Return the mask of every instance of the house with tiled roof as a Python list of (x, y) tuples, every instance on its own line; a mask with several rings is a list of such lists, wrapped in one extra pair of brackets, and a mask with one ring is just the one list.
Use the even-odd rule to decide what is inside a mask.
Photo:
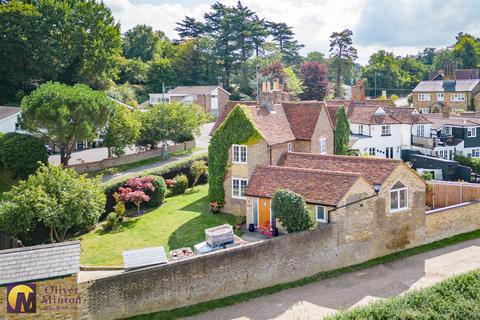
[(313, 152), (327, 154), (333, 154), (333, 127), (327, 115), (327, 111), (323, 102), (313, 101), (292, 102), (286, 93), (282, 91), (281, 85), (276, 81), (271, 91), (264, 83), (263, 90), (259, 95), (259, 101), (239, 102), (230, 101), (221, 112), (212, 130), (212, 139), (222, 139), (221, 135), (225, 133), (218, 128), (231, 126), (235, 118), (229, 116), (237, 109), (245, 113), (248, 120), (259, 134), (260, 138), (253, 143), (248, 141), (250, 137), (246, 138), (243, 142), (230, 146), (228, 152), (228, 159), (223, 186), (225, 193), (223, 203), (225, 212), (233, 212), (238, 209), (245, 210), (246, 201), (245, 190), (251, 175), (257, 166), (267, 166), (276, 164), (282, 153), (287, 152)]
[(203, 86), (179, 86), (166, 93), (153, 93), (149, 94), (149, 104), (153, 105), (167, 101), (177, 101), (185, 103), (195, 103), (203, 107), (206, 112), (212, 114), (213, 116), (217, 116), (219, 112), (226, 104), (229, 99), (230, 93), (220, 86), (214, 85), (207, 85)]
[(271, 199), (274, 192), (279, 189), (287, 189), (303, 196), (312, 217), (319, 224), (333, 223), (340, 231), (342, 243), (350, 241), (367, 241), (374, 238), (386, 240), (381, 245), (394, 247), (394, 238), (411, 239), (400, 245), (407, 246), (421, 240), (423, 232), (424, 217), (424, 207), (416, 204), (425, 202), (425, 181), (401, 160), (329, 155), (310, 153), (284, 152), (276, 165), (256, 166), (245, 191), (247, 206), (246, 210), (247, 222), (259, 226), (272, 225), (282, 230), (271, 209)]
[(332, 123), (336, 124), (336, 116), (340, 106), (344, 106), (350, 126), (350, 148), (358, 153), (375, 157), (386, 158), (400, 159), (402, 150), (411, 148), (412, 135), (417, 135), (421, 136), (428, 135), (430, 130), (430, 121), (413, 108), (396, 107), (393, 101), (381, 99), (366, 99), (364, 93), (363, 83), (358, 80), (356, 85), (352, 87), (352, 100), (325, 100), (327, 113)]
[(441, 112), (446, 105), (452, 110), (460, 109), (465, 111), (470, 110), (476, 110), (480, 105), (480, 81), (477, 69), (461, 70), (454, 70), (453, 66), (449, 63), (443, 72), (433, 76), (431, 80), (421, 81), (412, 91), (413, 105), (420, 113), (426, 113)]

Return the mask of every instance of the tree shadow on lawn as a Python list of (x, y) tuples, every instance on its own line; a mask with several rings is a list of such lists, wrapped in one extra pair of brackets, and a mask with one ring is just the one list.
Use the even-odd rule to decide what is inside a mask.
[(235, 221), (234, 217), (229, 214), (218, 213), (216, 214), (210, 212), (209, 207), (208, 197), (206, 196), (180, 209), (180, 211), (187, 211), (200, 213), (200, 215), (190, 220), (177, 228), (170, 236), (168, 240), (168, 245), (171, 250), (183, 247), (192, 247), (196, 244), (205, 241), (205, 229), (227, 223), (234, 225)]
[(99, 226), (98, 227), (94, 232), (94, 233), (98, 235), (113, 234), (122, 232), (132, 228), (138, 223), (139, 219), (127, 219), (115, 226), (113, 229), (109, 230), (104, 230), (102, 226), (103, 224)]

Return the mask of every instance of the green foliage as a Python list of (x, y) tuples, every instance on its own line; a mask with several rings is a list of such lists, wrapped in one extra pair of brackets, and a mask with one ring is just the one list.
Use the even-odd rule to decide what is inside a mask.
[[(164, 202), (166, 193), (167, 191), (167, 186), (163, 177), (159, 176), (152, 176), (153, 178), (152, 183), (155, 188), (155, 189), (152, 193), (147, 190), (147, 194), (150, 198), (150, 200), (146, 204), (150, 207), (159, 207)], [(188, 179), (187, 182), (188, 184)]]
[(224, 203), (225, 191), (223, 185), (227, 166), (230, 147), (234, 144), (245, 144), (249, 145), (254, 144), (261, 139), (261, 135), (252, 122), (250, 117), (248, 108), (246, 106), (238, 105), (233, 109), (220, 127), (216, 130), (211, 139), (209, 147), (209, 198), (211, 202)]
[(115, 212), (110, 212), (107, 216), (104, 223), (102, 225), (103, 230), (105, 231), (109, 231), (115, 228), (119, 223), (119, 217), (117, 213)]
[(342, 104), (337, 112), (336, 123), (336, 127), (334, 135), (335, 143), (335, 154), (340, 155), (349, 155), (349, 144), (350, 130), (348, 120), (345, 110)]
[(480, 67), (480, 40), (469, 34), (463, 33), (462, 32), (458, 34), (456, 43), (453, 47), (453, 53), (460, 65), (457, 67), (467, 69)]
[(185, 104), (177, 102), (170, 102), (152, 106), (147, 112), (141, 112), (140, 117), (142, 125), (140, 132), (140, 137), (138, 142), (140, 145), (156, 147), (159, 142), (163, 142), (168, 140), (176, 142), (182, 142), (190, 140), (199, 133), (200, 125), (206, 122), (207, 116), (202, 107), (195, 104)]
[(287, 67), (282, 70), (284, 71), (285, 77), (285, 83), (287, 91), (289, 92), (292, 97), (297, 97), (304, 92), (304, 88), (302, 79), (298, 78), (291, 67)]
[(207, 174), (208, 172), (208, 168), (206, 162), (202, 160), (198, 160), (193, 162), (190, 168), (190, 172), (194, 179), (194, 181), (192, 187), (196, 185), (198, 181), (199, 178), (203, 175)]
[(0, 6), (0, 48), (0, 62), (0, 73), (3, 77), (0, 81), (0, 93), (6, 91), (11, 96), (22, 90), (30, 90), (30, 82), (37, 79), (60, 81), (65, 83), (72, 84), (79, 82), (87, 84), (95, 88), (104, 89), (109, 85), (111, 79), (116, 77), (118, 72), (116, 62), (121, 52), (120, 26), (116, 24), (108, 7), (103, 3), (89, 0), (67, 1), (47, 1), (11, 1)]
[(353, 47), (353, 41), (352, 39), (353, 33), (350, 29), (346, 29), (340, 32), (333, 32), (330, 37), (330, 56), (334, 59), (334, 63), (336, 72), (335, 83), (335, 97), (340, 98), (344, 97), (343, 89), (344, 77), (344, 70), (346, 65), (351, 64), (358, 58), (356, 48)]
[(61, 153), (61, 164), (67, 165), (74, 147), (75, 141), (92, 140), (98, 135), (99, 130), (105, 126), (111, 114), (113, 113), (115, 105), (113, 101), (107, 97), (105, 93), (92, 90), (88, 86), (81, 84), (70, 86), (58, 83), (48, 83), (41, 86), (30, 95), (26, 97), (22, 100), (22, 127), (31, 132), (39, 135), (59, 146)]
[(344, 312), (330, 318), (332, 320), (367, 319), (477, 319), (479, 312), (478, 302), (480, 299), (480, 271), (474, 271), (448, 279), (433, 286), (422, 290), (409, 292), (404, 295), (391, 298), (385, 301), (378, 302)]
[(41, 223), (50, 229), (50, 242), (63, 241), (67, 238), (69, 230), (76, 229), (89, 229), (95, 225), (105, 206), (105, 196), (98, 179), (90, 179), (78, 174), (73, 169), (64, 169), (60, 166), (49, 165), (49, 166), (42, 165), (34, 175), (30, 175), (26, 181), (20, 181), (19, 186), (13, 186), (11, 190), (3, 194), (0, 204), (0, 228), (8, 230), (11, 235), (21, 239), (28, 239), (38, 223)]
[(135, 88), (139, 86), (135, 86), (129, 84), (129, 83), (125, 82), (124, 84), (120, 85), (115, 85), (113, 86), (109, 89), (107, 94), (112, 98), (124, 103), (133, 107), (138, 107), (137, 94)]
[(424, 171), (422, 175), (422, 177), (425, 181), (429, 181), (433, 179), (433, 176), (431, 172), (429, 171)]
[(0, 136), (0, 169), (5, 172), (8, 172), (13, 179), (25, 179), (37, 170), (41, 163), (46, 164), (48, 161), (48, 156), (46, 148), (42, 140), (28, 134), (12, 133), (8, 133)]
[(174, 180), (174, 183), (171, 190), (173, 195), (176, 195), (185, 193), (185, 192), (188, 187), (189, 182), (187, 176), (183, 174), (178, 174), (180, 175), (175, 176), (173, 180)]
[(480, 174), (480, 158), (473, 158), (470, 156), (459, 155), (455, 155), (454, 160), (458, 162), (460, 164), (471, 168), (474, 173)]
[(153, 31), (152, 27), (145, 25), (137, 25), (126, 32), (123, 38), (123, 54), (128, 59), (139, 59), (144, 62), (152, 60), (156, 57), (158, 58), (163, 56), (166, 50), (163, 50), (165, 45), (165, 35), (161, 32), (157, 32)]
[(149, 63), (149, 68), (147, 74), (148, 87), (151, 92), (161, 93), (163, 89), (162, 85), (169, 86), (173, 86), (177, 85), (177, 75), (174, 68), (172, 59), (162, 58), (157, 59), (153, 60)]
[(119, 83), (123, 83), (127, 82), (131, 84), (146, 84), (148, 77), (149, 65), (141, 60), (137, 58), (133, 59), (122, 59), (119, 64), (120, 64), (120, 75), (118, 81)]
[(102, 136), (104, 140), (104, 144), (108, 149), (109, 158), (112, 155), (119, 156), (125, 153), (125, 148), (130, 145), (134, 144), (139, 137), (141, 124), (136, 113), (121, 105), (115, 105), (115, 113), (110, 118), (104, 131)]
[(275, 217), (279, 220), (289, 233), (307, 230), (313, 226), (314, 222), (309, 211), (306, 206), (304, 198), (300, 195), (288, 190), (280, 189), (275, 191), (272, 197), (272, 211)]

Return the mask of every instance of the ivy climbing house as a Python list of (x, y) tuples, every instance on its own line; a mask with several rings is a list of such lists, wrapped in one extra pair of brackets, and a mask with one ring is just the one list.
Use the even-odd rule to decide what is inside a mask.
[(323, 102), (315, 101), (291, 101), (288, 93), (284, 92), (281, 84), (276, 80), (272, 84), (268, 82), (263, 83), (262, 90), (259, 94), (259, 101), (239, 102), (231, 101), (222, 109), (211, 133), (212, 137), (209, 149), (209, 197), (211, 202), (223, 203), (223, 212), (233, 213), (246, 210), (246, 197), (245, 193), (250, 177), (257, 166), (276, 165), (283, 152), (299, 152), (329, 154), (333, 154), (333, 126)]

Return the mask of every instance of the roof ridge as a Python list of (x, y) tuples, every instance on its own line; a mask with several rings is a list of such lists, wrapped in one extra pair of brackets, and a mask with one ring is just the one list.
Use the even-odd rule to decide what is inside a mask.
[(275, 169), (286, 171), (298, 171), (305, 172), (318, 173), (322, 173), (334, 175), (340, 175), (354, 177), (359, 177), (363, 176), (359, 173), (349, 172), (340, 171), (328, 170), (315, 169), (303, 168), (286, 166), (268, 165), (266, 166), (257, 166), (259, 167)]
[(51, 248), (55, 247), (59, 247), (76, 245), (80, 244), (80, 240), (70, 240), (68, 241), (60, 242), (56, 243), (44, 244), (39, 245), (22, 247), (14, 248), (10, 249), (0, 250), (0, 255), (3, 254), (9, 254), (14, 252), (18, 252), (42, 250)]
[(311, 156), (319, 158), (325, 157), (332, 158), (338, 158), (351, 160), (362, 159), (360, 160), (373, 161), (394, 162), (400, 163), (402, 161), (398, 159), (377, 158), (373, 157), (360, 157), (356, 156), (336, 155), (320, 154), (316, 153), (298, 152), (283, 152), (288, 155), (289, 154), (296, 155), (300, 155)]

